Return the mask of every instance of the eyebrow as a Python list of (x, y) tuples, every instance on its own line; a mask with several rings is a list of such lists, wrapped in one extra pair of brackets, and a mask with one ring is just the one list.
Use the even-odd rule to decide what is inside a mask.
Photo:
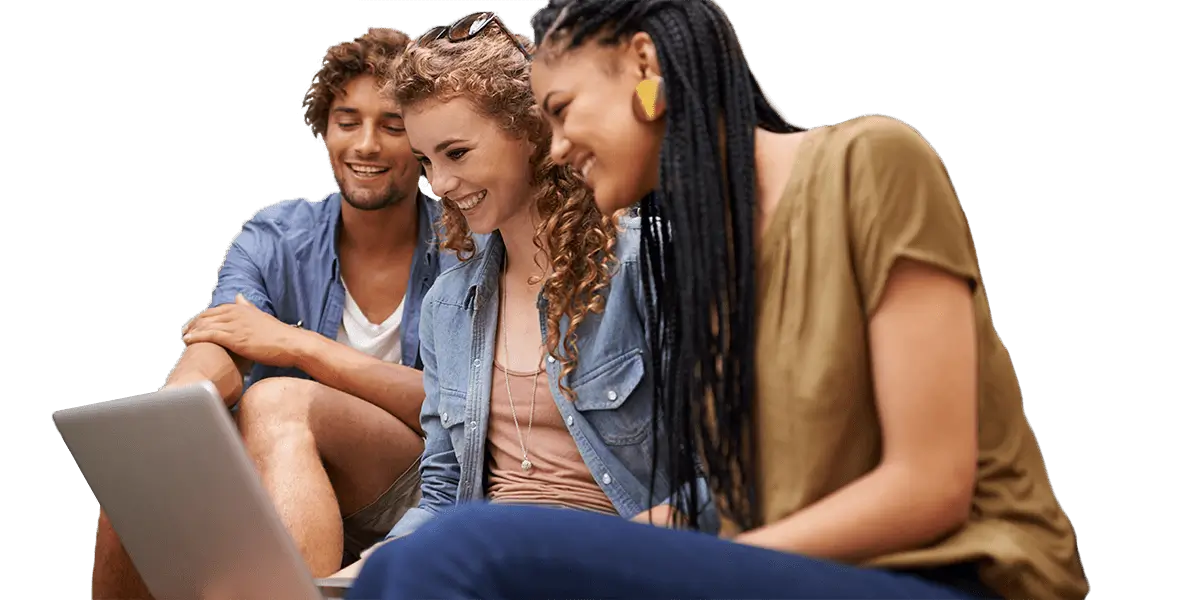
[(440, 153), (449, 146), (455, 143), (465, 142), (465, 140), (453, 138), (444, 141), (438, 144), (434, 149), (434, 153)]
[[(361, 112), (358, 109), (344, 106), (338, 106), (333, 108), (333, 112), (344, 113), (353, 115), (357, 115)], [(384, 118), (404, 119), (400, 113), (394, 112), (385, 112), (381, 115)]]

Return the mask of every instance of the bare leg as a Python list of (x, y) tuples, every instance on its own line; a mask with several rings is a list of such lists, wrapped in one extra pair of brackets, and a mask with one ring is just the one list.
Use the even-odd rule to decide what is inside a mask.
[(387, 490), (398, 477), (418, 459), (423, 450), (423, 439), (400, 421), (377, 406), (314, 381), (290, 378), (269, 378), (254, 384), (243, 396), (237, 418), (246, 446), (262, 477), (265, 488), (314, 577), (326, 577), (340, 569), (343, 553), (342, 518), (370, 504)]
[(131, 559), (121, 543), (106, 515), (102, 510), (99, 518), (92, 583), (92, 598), (99, 600), (152, 600), (152, 596), (134, 566)]

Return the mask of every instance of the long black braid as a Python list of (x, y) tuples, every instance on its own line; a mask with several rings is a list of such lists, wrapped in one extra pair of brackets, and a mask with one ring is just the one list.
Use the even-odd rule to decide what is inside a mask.
[[(762, 524), (756, 480), (754, 332), (756, 184), (755, 171), (755, 127), (778, 133), (804, 131), (786, 122), (767, 100), (749, 68), (728, 18), (711, 0), (552, 0), (531, 20), (539, 48), (548, 38), (554, 50), (574, 48), (591, 39), (613, 45), (642, 30), (653, 39), (660, 65), (667, 105), (666, 132), (661, 151), (659, 189), (641, 201), (643, 283), (649, 303), (656, 423), (661, 418), (666, 428), (666, 469), (668, 489), (681, 491), (674, 501), (676, 516), (695, 528), (698, 503), (690, 484), (697, 474), (696, 456), (704, 457), (708, 480), (724, 514), (746, 530)], [(655, 479), (660, 452), (655, 448)]]

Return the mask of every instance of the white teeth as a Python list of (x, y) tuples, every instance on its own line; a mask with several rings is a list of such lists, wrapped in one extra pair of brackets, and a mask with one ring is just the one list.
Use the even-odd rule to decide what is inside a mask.
[(365, 176), (373, 176), (384, 172), (388, 169), (385, 167), (381, 167), (361, 165), (349, 165), (352, 171), (353, 171), (357, 174)]
[(460, 210), (465, 212), (471, 210), (479, 205), (486, 195), (486, 190), (484, 190), (453, 201), (454, 203)]
[(593, 156), (587, 159), (583, 164), (580, 170), (581, 177), (586, 180), (591, 170), (595, 163), (595, 157)]

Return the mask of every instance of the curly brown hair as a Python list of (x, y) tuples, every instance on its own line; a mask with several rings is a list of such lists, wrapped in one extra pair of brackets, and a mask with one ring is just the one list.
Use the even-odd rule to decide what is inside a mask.
[[(601, 313), (604, 308), (603, 290), (609, 283), (615, 262), (616, 227), (614, 219), (602, 214), (594, 203), (593, 195), (570, 166), (554, 164), (550, 157), (551, 133), (537, 106), (529, 81), (530, 63), (508, 38), (492, 24), (470, 40), (452, 43), (443, 38), (423, 45), (414, 44), (394, 61), (384, 88), (403, 106), (430, 100), (445, 102), (465, 96), (477, 111), (516, 139), (528, 140), (535, 145), (530, 167), (536, 205), (540, 219), (535, 240), (540, 264), (545, 258), (548, 263), (542, 291), (547, 303), (546, 343), (549, 353), (564, 366), (557, 385), (573, 400), (576, 394), (564, 383), (567, 375), (574, 370), (578, 355), (576, 331), (588, 313)], [(467, 259), (477, 251), (464, 215), (451, 203), (443, 203), (443, 247), (456, 252), (460, 259)], [(527, 48), (533, 47), (527, 37), (516, 35)], [(568, 324), (564, 333), (560, 326), (565, 317)]]
[(370, 28), (367, 33), (351, 42), (342, 43), (329, 48), (324, 58), (322, 68), (315, 76), (303, 102), (305, 109), (305, 123), (310, 126), (315, 138), (323, 135), (327, 129), (330, 109), (335, 97), (345, 93), (344, 85), (359, 75), (372, 74), (382, 78), (388, 69), (391, 61), (401, 54), (410, 42), (409, 36), (397, 30), (385, 28)]

